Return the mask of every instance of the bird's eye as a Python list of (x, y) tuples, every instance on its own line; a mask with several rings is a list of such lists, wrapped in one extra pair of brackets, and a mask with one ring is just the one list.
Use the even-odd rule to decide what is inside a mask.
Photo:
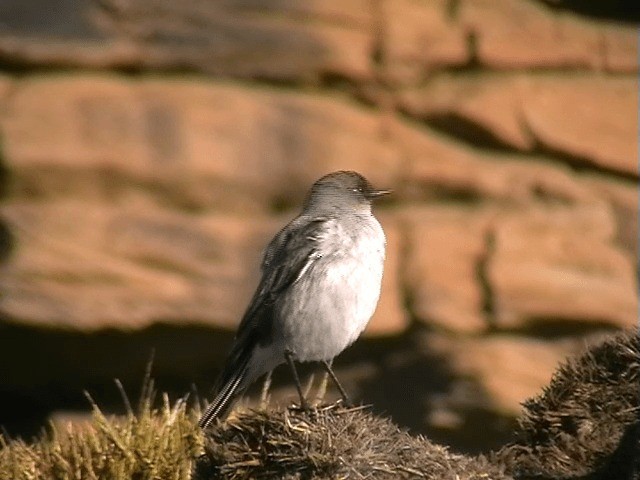
[(362, 193), (363, 191), (364, 190), (360, 187), (352, 189), (352, 191), (358, 193)]

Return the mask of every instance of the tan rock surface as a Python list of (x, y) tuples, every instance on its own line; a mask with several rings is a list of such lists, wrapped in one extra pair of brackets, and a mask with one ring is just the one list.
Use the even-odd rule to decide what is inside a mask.
[(45, 204), (10, 204), (3, 207), (2, 214), (14, 236), (17, 247), (8, 262), (3, 266), (1, 310), (5, 316), (33, 324), (92, 331), (108, 327), (127, 329), (143, 328), (155, 322), (171, 321), (179, 324), (204, 323), (234, 328), (256, 284), (259, 264), (256, 241), (269, 236), (264, 231), (276, 231), (275, 225), (257, 217), (246, 223), (242, 218), (225, 215), (200, 216), (180, 215), (148, 205), (117, 208), (77, 201), (58, 201)]
[[(212, 379), (258, 277), (260, 253), (269, 238), (296, 213), (311, 182), (332, 169), (354, 169), (397, 193), (376, 207), (388, 237), (388, 257), (379, 307), (364, 339), (341, 358), (348, 383), (362, 387), (363, 396), (418, 432), (434, 418), (456, 435), (443, 436), (442, 442), (464, 450), (482, 430), (481, 447), (487, 447), (487, 422), (498, 431), (517, 410), (517, 403), (545, 382), (556, 362), (591, 333), (636, 324), (638, 303), (637, 28), (622, 18), (607, 20), (535, 0), (396, 1), (318, 0), (299, 2), (229, 0), (214, 2), (155, 0), (86, 2), (65, 0), (54, 13), (46, 0), (0, 2), (0, 234), (0, 352), (6, 369), (0, 427), (21, 415), (41, 428), (32, 405), (48, 410), (75, 408), (64, 403), (89, 385), (101, 387), (116, 376), (136, 386), (151, 348), (158, 347), (157, 376), (186, 384)], [(24, 352), (42, 352), (16, 362)]]
[[(394, 186), (405, 177), (395, 197), (403, 199), (460, 195), (520, 203), (537, 202), (596, 204), (614, 195), (595, 190), (563, 168), (503, 155), (483, 155), (440, 136), (427, 134), (400, 122), (394, 123), (389, 135), (382, 135), (378, 116), (333, 99), (318, 99), (305, 95), (245, 89), (233, 86), (184, 81), (137, 81), (91, 76), (41, 78), (17, 83), (4, 114), (6, 163), (16, 174), (14, 195), (20, 197), (77, 196), (99, 202), (107, 201), (124, 206), (150, 196), (162, 202), (208, 210), (251, 212), (281, 203), (296, 208), (309, 184), (322, 173), (339, 168), (355, 168), (381, 186)], [(436, 247), (444, 250), (432, 260), (423, 252), (414, 266), (409, 289), (416, 292), (416, 316), (443, 325), (475, 325), (471, 329), (481, 328), (480, 289), (469, 257), (477, 254), (476, 247), (443, 238)], [(398, 311), (401, 305), (399, 279), (387, 275), (385, 291), (393, 292), (390, 311), (381, 301), (381, 312), (392, 311), (378, 316), (371, 328), (379, 332), (400, 331), (406, 320)], [(462, 265), (448, 271), (438, 266), (447, 275), (436, 275), (429, 271), (433, 265), (421, 272), (415, 266), (457, 254)], [(459, 217), (461, 229), (437, 225), (455, 240), (468, 225)], [(154, 313), (145, 319), (131, 322), (146, 324), (169, 314)], [(222, 324), (229, 325), (238, 314), (224, 314)], [(555, 299), (547, 311), (562, 314)], [(628, 280), (617, 286), (628, 293)], [(628, 260), (621, 256), (616, 272)], [(465, 289), (457, 290), (456, 283), (467, 285)], [(398, 250), (390, 243), (390, 253)]]
[(495, 298), (495, 323), (501, 328), (522, 328), (533, 322), (584, 322), (607, 323), (627, 329), (637, 322), (638, 302), (633, 261), (621, 250), (610, 244), (616, 228), (612, 212), (608, 209), (593, 207), (573, 208), (559, 207), (527, 210), (504, 216), (496, 226), (494, 251), (489, 266), (489, 279)]
[(637, 29), (632, 27), (620, 28), (620, 25), (611, 25), (606, 31), (604, 35), (604, 50), (605, 65), (608, 70), (614, 72), (638, 72), (639, 65)]
[(482, 283), (479, 272), (488, 253), (486, 237), (489, 232), (494, 212), (478, 209), (459, 209), (448, 207), (433, 207), (428, 209), (410, 210), (404, 213), (410, 234), (406, 263), (405, 280), (412, 303), (412, 310), (417, 319), (426, 324), (436, 325), (445, 330), (463, 333), (481, 332), (488, 328), (489, 324), (483, 309), (484, 295)]
[(640, 188), (637, 182), (608, 179), (593, 175), (584, 179), (586, 184), (610, 203), (612, 208), (617, 227), (615, 237), (615, 243), (630, 252), (631, 258), (638, 262), (638, 241), (639, 237), (638, 228), (638, 224), (640, 200)]
[(523, 401), (538, 394), (543, 386), (547, 385), (555, 369), (567, 356), (575, 354), (584, 347), (584, 343), (571, 340), (550, 341), (508, 334), (490, 336), (454, 338), (443, 335), (430, 335), (427, 342), (431, 350), (447, 356), (457, 379), (474, 382), (479, 395), (471, 397), (456, 398), (455, 393), (452, 400), (469, 407), (475, 405), (480, 406), (483, 400), (478, 397), (487, 396), (491, 405), (484, 407), (494, 409), (506, 415), (517, 416), (520, 412), (520, 406)]
[(414, 0), (396, 0), (389, 2), (379, 2), (380, 18), (378, 26), (382, 40), (382, 64), (386, 81), (402, 85), (419, 82), (436, 69), (467, 64), (471, 58), (467, 45), (466, 34), (461, 25), (454, 20), (448, 12), (449, 4), (446, 0), (438, 0), (427, 2), (418, 2)]
[(109, 0), (98, 3), (70, 0), (57, 12), (66, 22), (46, 22), (44, 17), (38, 27), (54, 41), (46, 42), (33, 34), (34, 26), (20, 23), (20, 13), (27, 18), (40, 10), (46, 11), (47, 2), (42, 2), (42, 7), (23, 12), (19, 6), (13, 5), (14, 11), (6, 12), (13, 20), (4, 28), (0, 28), (0, 51), (14, 61), (29, 64), (79, 65), (87, 67), (122, 67), (205, 72), (212, 75), (276, 79), (280, 81), (301, 81), (317, 83), (325, 77), (334, 75), (362, 81), (371, 76), (370, 52), (372, 38), (370, 28), (371, 7), (361, 0), (342, 2), (309, 1), (300, 6), (285, 2), (253, 6), (241, 1), (206, 3), (188, 1), (176, 3), (165, 0), (147, 0), (130, 3)]
[(630, 78), (614, 79), (576, 77), (567, 79), (549, 78), (538, 80), (529, 91), (527, 101), (524, 105), (523, 114), (533, 134), (544, 147), (575, 158), (579, 164), (591, 163), (598, 167), (638, 177), (638, 95), (637, 80)]
[(460, 21), (475, 35), (478, 61), (485, 65), (495, 68), (513, 69), (518, 68), (522, 69), (539, 67), (552, 68), (578, 68), (601, 69), (604, 63), (600, 48), (601, 38), (597, 27), (592, 21), (580, 19), (572, 15), (554, 11), (540, 2), (513, 0), (476, 0), (462, 3), (460, 10)]
[(540, 148), (549, 149), (566, 157), (562, 161), (572, 165), (605, 169), (637, 177), (637, 113), (638, 97), (636, 80), (631, 78), (610, 79), (601, 77), (577, 76), (562, 79), (555, 76), (526, 76), (519, 74), (511, 76), (480, 75), (474, 76), (446, 75), (436, 78), (426, 86), (402, 91), (398, 96), (400, 107), (413, 116), (452, 131), (458, 130), (461, 136), (528, 152)]
[[(140, 329), (159, 322), (171, 322), (175, 324), (207, 324), (234, 330), (257, 284), (261, 253), (270, 239), (290, 218), (277, 218), (254, 215), (251, 219), (225, 214), (180, 214), (143, 202), (118, 208), (78, 201), (58, 201), (47, 204), (8, 204), (3, 207), (2, 215), (14, 237), (17, 247), (7, 263), (3, 265), (0, 287), (3, 293), (0, 308), (4, 316), (37, 325), (88, 331), (107, 328)], [(397, 269), (400, 239), (397, 231), (389, 228), (389, 249), (382, 301), (367, 333), (374, 335), (396, 333), (406, 328), (407, 323), (397, 288)]]
[(418, 88), (406, 89), (398, 93), (398, 102), (401, 109), (408, 112), (411, 116), (423, 119), (430, 123), (440, 124), (443, 128), (458, 129), (473, 126), (476, 130), (464, 132), (468, 137), (475, 136), (477, 140), (484, 133), (486, 141), (497, 142), (518, 150), (531, 151), (534, 145), (534, 140), (523, 124), (522, 113), (522, 105), (526, 98), (527, 77), (519, 75), (508, 76), (491, 74), (472, 76), (446, 74), (435, 78), (425, 86)]
[(478, 201), (494, 201), (523, 204), (539, 202), (563, 203), (594, 202), (594, 194), (577, 180), (568, 167), (552, 165), (542, 157), (522, 157), (505, 154), (480, 152), (444, 136), (430, 132), (426, 133), (405, 124), (398, 123), (394, 132), (398, 147), (406, 160), (404, 195), (411, 198), (439, 197), (449, 200)]
[(10, 91), (13, 85), (12, 79), (10, 77), (0, 74), (0, 108), (5, 109), (5, 103), (9, 97)]
[(61, 189), (83, 197), (112, 198), (140, 186), (163, 202), (174, 201), (183, 207), (228, 209), (269, 208), (275, 204), (291, 205), (301, 197), (313, 181), (323, 174), (336, 169), (356, 169), (376, 183), (396, 184), (400, 158), (380, 132), (380, 122), (377, 116), (337, 101), (305, 95), (191, 81), (132, 81), (124, 79), (81, 75), (34, 79), (21, 83), (9, 102), (4, 121), (6, 133), (5, 150), (9, 167), (17, 172), (17, 188), (24, 190), (18, 194), (58, 195)]
[(351, 81), (370, 81), (375, 75), (373, 55), (377, 43), (383, 42), (388, 78), (414, 83), (434, 68), (465, 65), (475, 57), (484, 65), (502, 68), (585, 68), (624, 72), (637, 71), (638, 62), (634, 28), (612, 23), (606, 26), (560, 11), (554, 11), (536, 1), (498, 0), (477, 0), (452, 4), (443, 0), (425, 3), (408, 0), (373, 3), (364, 0), (248, 3), (237, 0), (206, 4), (190, 1), (175, 3), (164, 0), (145, 0), (129, 4), (110, 0), (96, 4), (71, 0), (60, 6), (58, 13), (65, 21), (53, 21), (46, 17), (46, 1), (26, 9), (18, 2), (8, 2), (5, 17), (11, 19), (0, 30), (0, 52), (11, 63), (28, 64), (71, 65), (98, 68), (116, 67), (134, 69), (189, 70), (217, 75), (317, 83), (325, 78), (345, 78)]

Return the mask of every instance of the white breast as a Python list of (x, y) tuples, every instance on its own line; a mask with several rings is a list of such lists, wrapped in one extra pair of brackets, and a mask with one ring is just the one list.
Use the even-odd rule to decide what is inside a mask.
[(385, 238), (381, 227), (374, 217), (368, 216), (360, 223), (355, 223), (351, 231), (346, 231), (337, 223), (322, 242), (321, 258), (314, 262), (306, 273), (290, 290), (281, 303), (278, 322), (286, 348), (293, 350), (300, 361), (330, 360), (356, 340), (365, 328), (375, 310), (379, 298), (385, 252)]

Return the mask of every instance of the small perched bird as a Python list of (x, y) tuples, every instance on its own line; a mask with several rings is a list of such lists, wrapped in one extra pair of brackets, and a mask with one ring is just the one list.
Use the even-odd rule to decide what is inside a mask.
[(295, 381), (302, 409), (307, 407), (294, 362), (320, 361), (339, 390), (345, 402), (349, 403), (348, 397), (331, 368), (332, 360), (359, 337), (374, 313), (380, 293), (386, 242), (383, 230), (371, 210), (371, 201), (391, 191), (374, 189), (364, 177), (353, 171), (340, 171), (326, 175), (314, 183), (307, 197), (300, 215), (279, 231), (266, 248), (262, 263), (262, 279), (241, 321), (231, 350), (217, 384), (215, 397), (200, 419), (199, 426), (205, 429), (214, 418), (224, 418), (236, 398), (259, 377), (285, 362), (289, 364)]

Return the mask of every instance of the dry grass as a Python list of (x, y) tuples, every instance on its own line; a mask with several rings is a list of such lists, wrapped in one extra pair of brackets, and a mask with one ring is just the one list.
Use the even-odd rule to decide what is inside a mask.
[(483, 458), (473, 458), (450, 453), (445, 447), (433, 443), (422, 437), (414, 437), (400, 429), (387, 419), (374, 416), (362, 407), (348, 409), (336, 404), (308, 412), (293, 410), (262, 412), (250, 411), (215, 425), (206, 432), (205, 453), (198, 462), (194, 479), (205, 480), (221, 478), (230, 479), (269, 478), (297, 479), (372, 478), (380, 479), (415, 478), (450, 480), (476, 479), (482, 480), (511, 478), (501, 474), (500, 468), (491, 465)]
[(192, 460), (202, 449), (202, 436), (196, 425), (196, 413), (186, 411), (185, 402), (180, 401), (171, 406), (165, 394), (161, 408), (151, 408), (155, 396), (150, 389), (142, 398), (137, 412), (130, 411), (126, 416), (108, 418), (102, 413), (97, 405), (93, 404), (93, 416), (89, 425), (69, 425), (63, 432), (52, 426), (35, 443), (28, 444), (21, 440), (9, 441), (0, 436), (0, 479), (25, 480), (57, 479), (64, 480), (88, 480), (107, 479), (118, 480), (145, 479), (180, 480), (190, 478)]
[(371, 415), (366, 408), (345, 408), (338, 404), (303, 412), (295, 409), (239, 412), (226, 421), (216, 423), (203, 434), (197, 427), (198, 409), (187, 409), (184, 400), (171, 404), (166, 396), (161, 397), (160, 406), (156, 408), (152, 388), (147, 388), (135, 412), (129, 407), (126, 416), (106, 417), (95, 403), (89, 425), (71, 426), (61, 431), (52, 425), (40, 438), (29, 444), (23, 441), (0, 438), (0, 480), (73, 479), (143, 480), (283, 478), (312, 480), (330, 478), (416, 478), (446, 480), (554, 479), (591, 480), (626, 478), (640, 480), (640, 340), (636, 332), (628, 332), (590, 349), (588, 353), (561, 366), (548, 387), (537, 397), (527, 402), (516, 433), (516, 441), (486, 458), (454, 454), (422, 437), (411, 436), (386, 419)]
[(587, 479), (591, 480), (640, 479), (640, 332), (630, 331), (616, 336), (589, 349), (583, 356), (569, 360), (558, 368), (549, 384), (540, 395), (527, 401), (516, 432), (516, 441), (497, 452), (493, 460), (507, 465), (508, 471), (517, 479)]
[(338, 404), (320, 408), (310, 413), (292, 409), (281, 411), (247, 411), (216, 424), (203, 435), (197, 427), (197, 411), (187, 412), (183, 401), (171, 406), (165, 396), (162, 408), (151, 409), (151, 397), (147, 397), (139, 411), (122, 417), (107, 418), (95, 404), (91, 424), (78, 427), (71, 426), (63, 432), (53, 429), (32, 444), (17, 440), (9, 442), (0, 438), (0, 479), (30, 480), (41, 479), (130, 479), (143, 480), (283, 478), (291, 479), (360, 478), (415, 478), (451, 480), (499, 480), (509, 478), (481, 457), (475, 458), (449, 453), (445, 447), (434, 444), (421, 437), (413, 437), (401, 430), (388, 420), (371, 415), (362, 408), (345, 409)]

